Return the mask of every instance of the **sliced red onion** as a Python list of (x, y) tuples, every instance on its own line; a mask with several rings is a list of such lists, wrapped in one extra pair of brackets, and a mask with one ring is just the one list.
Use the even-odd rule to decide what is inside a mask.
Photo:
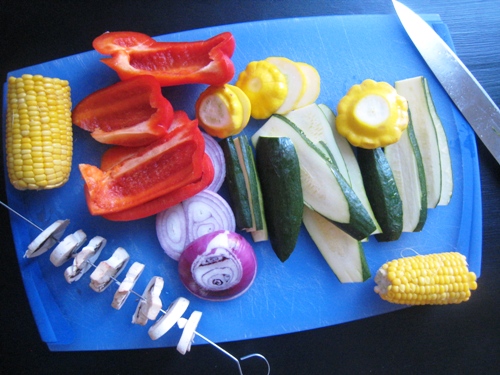
[(214, 169), (214, 178), (211, 184), (207, 188), (208, 190), (216, 192), (220, 189), (224, 181), (226, 174), (226, 168), (223, 151), (217, 141), (211, 136), (203, 132), (203, 135), (205, 139), (205, 152), (210, 158), (212, 162)]
[(235, 217), (228, 203), (218, 194), (212, 191), (206, 190), (201, 192), (177, 205), (170, 208), (158, 214), (156, 218), (156, 228), (157, 236), (161, 246), (168, 255), (175, 260), (179, 260), (180, 255), (186, 246), (196, 239), (206, 234), (219, 230), (224, 230), (235, 231)]
[(156, 217), (156, 233), (161, 246), (168, 256), (175, 260), (178, 260), (186, 245), (187, 239), (187, 228), (186, 217), (182, 203), (181, 203), (161, 212)]
[(206, 234), (214, 231), (223, 229), (231, 231), (235, 231), (235, 217), (229, 205), (220, 195), (209, 190), (205, 190), (182, 202), (187, 219), (187, 244)]
[(218, 230), (205, 235), (192, 242), (182, 253), (179, 259), (178, 269), (181, 281), (191, 293), (203, 299), (214, 301), (223, 301), (233, 299), (245, 293), (253, 283), (257, 272), (257, 261), (253, 248), (243, 236), (231, 231)]

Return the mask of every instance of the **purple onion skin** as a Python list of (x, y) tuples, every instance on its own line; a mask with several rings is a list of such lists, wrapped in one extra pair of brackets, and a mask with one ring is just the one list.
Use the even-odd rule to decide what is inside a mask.
[[(223, 230), (219, 230), (207, 234), (193, 241), (182, 253), (179, 259), (178, 268), (180, 278), (185, 287), (194, 295), (205, 300), (214, 301), (225, 301), (233, 299), (245, 293), (251, 286), (256, 276), (257, 270), (257, 260), (253, 248), (245, 238), (237, 233)], [(193, 264), (197, 261), (198, 257), (207, 252), (207, 246), (220, 242), (228, 244), (227, 250), (237, 259), (238, 259), (242, 269), (241, 278), (235, 285), (228, 286), (227, 289), (217, 290), (211, 290), (206, 287), (199, 284), (195, 279), (192, 269)], [(218, 246), (213, 246), (214, 251)]]

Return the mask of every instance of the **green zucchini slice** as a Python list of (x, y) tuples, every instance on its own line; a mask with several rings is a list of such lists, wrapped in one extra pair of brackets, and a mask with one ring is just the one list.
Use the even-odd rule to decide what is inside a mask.
[(223, 150), (226, 164), (226, 181), (228, 186), (231, 203), (235, 216), (236, 223), (238, 228), (250, 232), (255, 242), (267, 240), (267, 228), (265, 219), (264, 206), (260, 183), (256, 169), (253, 151), (246, 135), (240, 135), (226, 138), (221, 141), (220, 145)]
[(318, 106), (323, 112), (328, 121), (337, 146), (345, 163), (351, 186), (368, 212), (376, 227), (375, 231), (371, 234), (381, 233), (381, 229), (376, 219), (367, 196), (357, 159), (353, 149), (345, 137), (341, 136), (338, 132), (335, 123), (336, 119), (332, 110), (327, 106), (323, 104), (319, 104)]
[(444, 205), (449, 203), (452, 194), (453, 186), (453, 181), (451, 161), (445, 132), (437, 114), (428, 87), (426, 79), (420, 76), (395, 82), (395, 87), (398, 93), (407, 99), (409, 108), (411, 112), (413, 126), (417, 141), (422, 152), (422, 158), (426, 177), (427, 195), (427, 204), (428, 208), (434, 208), (438, 205)]
[(410, 120), (407, 129), (403, 132), (399, 141), (395, 143), (385, 147), (384, 152), (393, 173), (396, 184), (402, 201), (403, 209), (403, 232), (412, 232), (421, 231), (425, 223), (427, 216), (427, 193), (424, 167), (419, 147), (414, 132), (410, 114)]
[(300, 170), (298, 157), (293, 144), (289, 137), (259, 137), (256, 147), (256, 165), (261, 184), (262, 195), (265, 203), (264, 208), (270, 243), (275, 253), (283, 263), (287, 260), (295, 248), (301, 227), (303, 210), (303, 198), (300, 177)]
[(358, 197), (328, 156), (306, 136), (302, 130), (286, 117), (279, 115), (274, 115), (251, 137), (254, 146), (260, 136), (270, 136), (287, 137), (291, 139), (295, 147), (299, 160), (301, 182), (304, 200), (304, 204), (329, 219), (353, 237), (360, 240), (366, 238), (375, 230), (375, 226), (370, 216)]
[(361, 242), (348, 235), (335, 225), (316, 212), (315, 212), (304, 206), (303, 222), (312, 239), (320, 251), (326, 261), (341, 283), (363, 282), (370, 278), (371, 274), (366, 260), (363, 247)]
[(377, 241), (393, 241), (398, 239), (402, 233), (403, 223), (403, 212), (402, 201), (390, 166), (386, 158), (382, 148), (369, 149), (357, 148), (357, 155), (360, 168), (367, 194), (376, 218), (383, 232), (375, 235)]

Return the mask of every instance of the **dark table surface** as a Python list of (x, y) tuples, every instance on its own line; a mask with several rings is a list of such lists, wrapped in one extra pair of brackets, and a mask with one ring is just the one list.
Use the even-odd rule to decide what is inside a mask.
[[(483, 260), (479, 287), (469, 302), (458, 305), (437, 307), (427, 306), (410, 308), (362, 320), (310, 331), (224, 344), (224, 348), (237, 357), (256, 352), (266, 355), (271, 365), (273, 374), (384, 373), (453, 374), (478, 374), (499, 373), (500, 363), (500, 245), (497, 238), (500, 225), (500, 167), (482, 144), (478, 143), (483, 209)], [(362, 0), (300, 1), (265, 0), (259, 1), (108, 1), (19, 1), (5, 0), (0, 7), (0, 75), (2, 82), (9, 71), (90, 50), (93, 38), (106, 30), (131, 30), (143, 32), (152, 36), (210, 26), (249, 21), (293, 17), (342, 14), (393, 14), (392, 4), (389, 0), (367, 1)], [(8, 213), (1, 209), (2, 234), (0, 286), (2, 293), (0, 332), (1, 346), (0, 373), (69, 374), (237, 374), (237, 367), (233, 362), (209, 345), (196, 345), (188, 355), (182, 356), (173, 348), (146, 350), (91, 352), (50, 352), (40, 338), (23, 287), (10, 230)], [(500, 101), (500, 1), (405, 0), (404, 3), (419, 13), (438, 13), (448, 26), (458, 54), (498, 105)], [(244, 363), (243, 368), (248, 374), (265, 374), (260, 362), (255, 360)], [(5, 202), (5, 183), (2, 163), (0, 198)]]

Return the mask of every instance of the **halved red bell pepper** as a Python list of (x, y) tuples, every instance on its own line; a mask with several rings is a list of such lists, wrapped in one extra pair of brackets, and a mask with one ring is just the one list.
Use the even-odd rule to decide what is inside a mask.
[(205, 189), (213, 181), (214, 175), (214, 170), (213, 165), (209, 156), (205, 153), (202, 164), (202, 176), (199, 180), (152, 200), (137, 206), (118, 212), (105, 215), (101, 215), (105, 218), (112, 221), (128, 221), (141, 219), (150, 216), (154, 215), (175, 205), (195, 195)]
[(85, 194), (89, 210), (92, 215), (103, 215), (122, 211), (140, 205), (183, 187), (200, 179), (202, 175), (202, 161), (205, 154), (204, 139), (197, 125), (197, 121), (195, 120), (180, 126), (160, 139), (147, 146), (136, 148), (134, 152), (107, 170), (102, 170), (95, 166), (84, 164), (78, 165), (85, 182)]
[(235, 49), (235, 41), (233, 35), (229, 32), (224, 32), (204, 41), (186, 42), (157, 42), (152, 38), (142, 33), (126, 32), (107, 32), (93, 40), (93, 47), (101, 54), (112, 55), (100, 60), (118, 73), (121, 80), (140, 75), (148, 74), (153, 76), (160, 82), (161, 86), (170, 86), (195, 83), (214, 85), (222, 85), (228, 82), (233, 78), (235, 71), (234, 65), (231, 59)]
[(95, 92), (83, 99), (74, 109), (72, 115), (73, 123), (83, 129), (91, 132), (92, 137), (101, 143), (128, 146), (141, 146), (146, 145), (163, 136), (169, 128), (173, 118), (173, 108), (170, 102), (162, 95), (161, 87), (156, 79), (151, 76), (139, 76), (128, 80), (124, 80)]

